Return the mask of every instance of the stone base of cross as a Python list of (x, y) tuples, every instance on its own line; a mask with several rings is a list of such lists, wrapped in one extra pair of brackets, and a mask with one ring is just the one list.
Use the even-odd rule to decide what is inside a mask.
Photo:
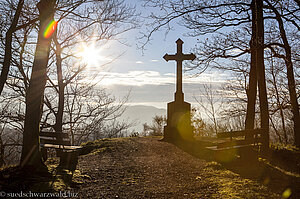
[(167, 104), (167, 124), (164, 128), (164, 136), (163, 140), (171, 142), (174, 142), (182, 140), (188, 141), (192, 141), (193, 139), (193, 130), (191, 124), (191, 116), (190, 112), (191, 108), (191, 104), (183, 101), (174, 101)]
[(182, 140), (189, 141), (193, 141), (193, 130), (191, 124), (191, 104), (184, 101), (184, 95), (182, 91), (182, 61), (187, 60), (193, 60), (196, 58), (194, 54), (182, 54), (182, 46), (183, 42), (180, 38), (176, 41), (177, 45), (177, 53), (174, 55), (170, 55), (166, 54), (163, 58), (167, 61), (171, 60), (175, 60), (177, 63), (177, 80), (176, 84), (175, 101), (168, 103), (167, 108), (167, 124), (164, 128), (164, 136), (163, 140), (171, 142), (176, 142)]

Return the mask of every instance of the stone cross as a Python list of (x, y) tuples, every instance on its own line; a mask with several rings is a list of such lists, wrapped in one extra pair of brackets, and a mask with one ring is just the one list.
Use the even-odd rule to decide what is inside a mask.
[(168, 62), (170, 60), (175, 60), (177, 63), (177, 79), (176, 86), (175, 101), (183, 101), (184, 99), (182, 88), (182, 62), (185, 60), (193, 60), (197, 57), (193, 54), (183, 54), (182, 50), (182, 46), (184, 42), (179, 38), (176, 42), (177, 46), (177, 53), (174, 55), (165, 54), (163, 58)]

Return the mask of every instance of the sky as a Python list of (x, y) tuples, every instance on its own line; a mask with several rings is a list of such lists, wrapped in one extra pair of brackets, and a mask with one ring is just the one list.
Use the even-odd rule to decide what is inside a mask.
[[(171, 54), (176, 54), (176, 45), (175, 41), (180, 38), (184, 41), (183, 48), (183, 53), (189, 54), (199, 38), (191, 38), (184, 35), (188, 30), (181, 26), (173, 23), (173, 29), (166, 37), (164, 31), (156, 32), (153, 36), (151, 42), (146, 46), (146, 50), (137, 49), (137, 38), (141, 36), (140, 32), (145, 31), (144, 27), (130, 31), (120, 36), (126, 39), (127, 45), (112, 41), (105, 45), (99, 52), (102, 57), (114, 57), (121, 55), (119, 58), (108, 65), (99, 73), (99, 78), (103, 78), (99, 84), (99, 86), (103, 87), (118, 98), (121, 98), (130, 92), (129, 105), (148, 105), (166, 109), (167, 103), (174, 100), (175, 85), (176, 79), (176, 61), (171, 61), (167, 62), (162, 58), (166, 53)], [(223, 83), (230, 77), (226, 74), (215, 71), (207, 71), (196, 77), (191, 77), (191, 74), (183, 73), (183, 91), (185, 95), (185, 100), (196, 105), (195, 97), (199, 92), (202, 87), (201, 84), (208, 84)], [(140, 1), (134, 0), (132, 4), (136, 4), (138, 12), (144, 13), (151, 12), (151, 10), (145, 10), (139, 5)], [(104, 58), (103, 63), (108, 62)]]

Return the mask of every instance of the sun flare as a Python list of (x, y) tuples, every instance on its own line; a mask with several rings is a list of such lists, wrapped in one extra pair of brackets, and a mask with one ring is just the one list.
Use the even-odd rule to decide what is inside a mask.
[(101, 48), (97, 48), (94, 43), (90, 45), (84, 44), (81, 45), (78, 55), (81, 61), (80, 62), (87, 65), (89, 67), (95, 67), (100, 66), (102, 60), (103, 62), (104, 58), (105, 57), (101, 56)]

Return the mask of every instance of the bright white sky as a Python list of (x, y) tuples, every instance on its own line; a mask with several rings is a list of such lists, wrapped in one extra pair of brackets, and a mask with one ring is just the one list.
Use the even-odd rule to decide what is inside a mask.
[[(158, 32), (153, 35), (151, 43), (146, 46), (147, 50), (143, 51), (136, 49), (137, 39), (140, 35), (139, 32), (144, 30), (133, 30), (121, 36), (125, 38), (130, 46), (126, 46), (117, 42), (112, 42), (104, 47), (102, 49), (99, 53), (101, 53), (101, 57), (115, 57), (120, 54), (124, 53), (121, 57), (106, 67), (105, 71), (101, 72), (99, 77), (105, 77), (100, 83), (100, 85), (106, 88), (118, 98), (121, 98), (131, 91), (129, 104), (136, 105), (136, 104), (153, 106), (166, 109), (166, 103), (174, 100), (176, 62), (172, 61), (167, 62), (162, 58), (165, 53), (172, 54), (176, 54), (176, 46), (175, 42), (179, 37), (184, 41), (183, 48), (183, 53), (190, 53), (191, 49), (195, 45), (198, 38), (190, 38), (183, 36), (187, 31), (186, 29), (174, 23), (174, 31), (170, 32), (165, 38), (164, 32)], [(183, 84), (184, 83), (183, 89), (185, 94), (185, 100), (191, 103), (195, 103), (194, 96), (198, 94), (202, 83), (220, 83), (229, 78), (227, 74), (208, 71), (195, 78), (187, 77), (190, 75), (184, 74)], [(138, 10), (142, 13), (147, 13), (138, 3), (136, 3)], [(140, 2), (138, 0), (134, 0), (134, 2)]]

